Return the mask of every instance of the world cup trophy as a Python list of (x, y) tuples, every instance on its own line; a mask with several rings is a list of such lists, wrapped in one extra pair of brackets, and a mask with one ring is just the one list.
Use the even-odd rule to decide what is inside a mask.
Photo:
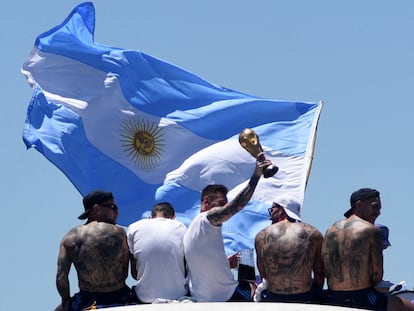
[[(246, 150), (255, 158), (256, 158), (258, 154), (263, 152), (263, 149), (260, 143), (259, 138), (255, 131), (249, 128), (245, 128), (239, 135), (239, 142), (242, 147)], [(270, 165), (264, 168), (263, 173), (263, 177), (267, 178), (271, 177), (276, 174), (279, 169), (278, 167), (273, 164)]]

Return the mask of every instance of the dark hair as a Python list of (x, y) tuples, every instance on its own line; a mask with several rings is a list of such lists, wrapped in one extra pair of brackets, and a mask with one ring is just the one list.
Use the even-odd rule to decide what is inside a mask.
[(170, 203), (166, 202), (162, 202), (154, 205), (151, 211), (151, 216), (152, 218), (156, 217), (158, 212), (161, 212), (164, 218), (171, 218), (175, 216), (175, 211), (173, 207)]
[(217, 196), (217, 193), (222, 193), (225, 195), (227, 195), (228, 191), (227, 187), (221, 184), (213, 184), (205, 187), (202, 191), (201, 196), (201, 201), (204, 196), (207, 196), (213, 199)]

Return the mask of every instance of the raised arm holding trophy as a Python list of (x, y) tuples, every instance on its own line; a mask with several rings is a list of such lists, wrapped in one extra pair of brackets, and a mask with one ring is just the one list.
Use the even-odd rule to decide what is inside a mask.
[[(245, 128), (239, 135), (239, 142), (242, 147), (246, 150), (255, 158), (256, 158), (258, 154), (263, 152), (263, 149), (260, 143), (259, 138), (255, 131), (249, 128)], [(271, 177), (276, 174), (279, 169), (278, 167), (273, 164), (271, 164), (264, 169), (263, 174), (264, 178), (268, 178)]]

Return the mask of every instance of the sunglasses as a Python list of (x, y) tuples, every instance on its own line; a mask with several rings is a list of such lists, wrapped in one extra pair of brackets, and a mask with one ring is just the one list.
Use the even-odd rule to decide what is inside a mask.
[(115, 211), (118, 211), (118, 207), (117, 205), (113, 203), (114, 204), (98, 204), (101, 206), (109, 208)]
[(277, 204), (273, 204), (272, 207), (268, 208), (268, 212), (271, 217), (272, 214), (272, 210), (275, 208), (282, 208), (282, 206)]

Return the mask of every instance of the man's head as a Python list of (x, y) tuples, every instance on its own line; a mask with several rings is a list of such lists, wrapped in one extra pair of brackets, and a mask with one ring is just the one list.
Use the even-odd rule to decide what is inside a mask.
[(160, 202), (162, 203), (155, 204), (152, 209), (151, 212), (151, 218), (165, 218), (174, 219), (175, 217), (175, 211), (173, 207), (170, 203), (166, 202)]
[(272, 224), (282, 220), (287, 219), (290, 221), (302, 221), (300, 215), (301, 211), (301, 207), (299, 203), (295, 200), (290, 198), (279, 197), (274, 199), (271, 208), (268, 209), (270, 217)]
[(214, 185), (209, 185), (205, 187), (202, 191), (201, 196), (201, 212), (204, 212), (209, 210), (214, 207), (219, 206), (224, 206), (228, 201), (227, 196), (228, 190), (224, 185), (218, 184), (212, 184)]
[(88, 193), (83, 199), (84, 211), (78, 218), (83, 219), (102, 221), (115, 224), (118, 214), (118, 208), (114, 201), (113, 193), (101, 190), (100, 190), (96, 190)]
[(362, 188), (355, 191), (351, 194), (350, 201), (351, 208), (347, 210), (343, 215), (347, 218), (354, 214), (369, 222), (374, 223), (376, 218), (380, 215), (381, 204), (379, 191), (371, 188)]

